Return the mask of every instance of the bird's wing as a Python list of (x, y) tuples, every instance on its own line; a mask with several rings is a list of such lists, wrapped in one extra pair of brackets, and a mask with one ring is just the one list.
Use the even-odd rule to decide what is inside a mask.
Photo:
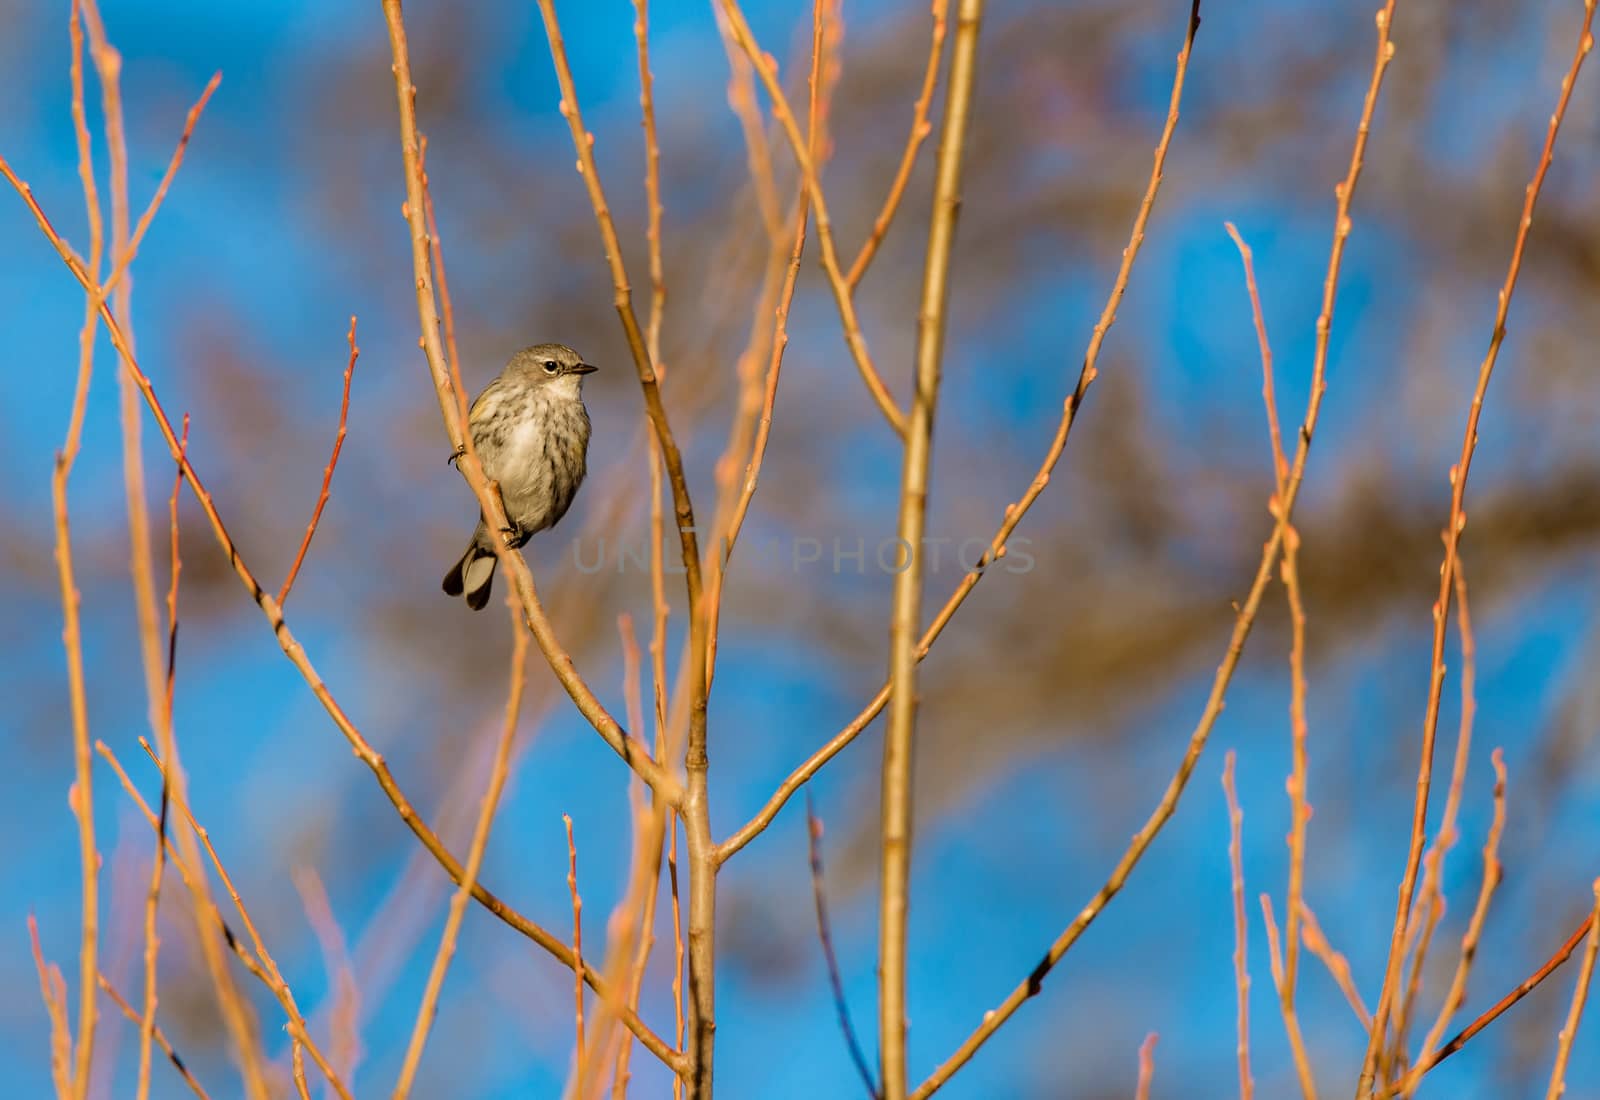
[(474, 399), (469, 409), (469, 422), (477, 417), (481, 406), (485, 404), (486, 399), (490, 399), (502, 387), (502, 379), (498, 376), (488, 384)]

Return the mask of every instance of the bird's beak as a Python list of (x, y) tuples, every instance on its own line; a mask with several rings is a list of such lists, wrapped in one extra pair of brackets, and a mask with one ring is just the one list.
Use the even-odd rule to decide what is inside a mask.
[(571, 373), (581, 375), (597, 372), (598, 367), (585, 363), (580, 363), (571, 368)]

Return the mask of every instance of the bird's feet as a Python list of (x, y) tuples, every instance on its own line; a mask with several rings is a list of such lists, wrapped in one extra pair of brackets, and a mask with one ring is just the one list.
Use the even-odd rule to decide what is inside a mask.
[(467, 451), (465, 443), (456, 449), (447, 459), (447, 465), (455, 466), (459, 459), (466, 455)]

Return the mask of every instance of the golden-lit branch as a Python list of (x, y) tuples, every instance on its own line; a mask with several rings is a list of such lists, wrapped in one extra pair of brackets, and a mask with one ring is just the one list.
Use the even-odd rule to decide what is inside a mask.
[[(438, 1005), (438, 999), (446, 973), (455, 952), (457, 939), (471, 893), (481, 869), (493, 821), (509, 772), (509, 765), (526, 679), (527, 633), (519, 629), (518, 616), (513, 609), (512, 629), (513, 650), (505, 717), (496, 747), (487, 788), (482, 798), (463, 876), (450, 901), (447, 918), (418, 1009), (398, 1080), (392, 1094), (393, 1100), (403, 1100), (409, 1094)], [(574, 957), (579, 959), (579, 946), (574, 944)], [(580, 964), (576, 969), (581, 984), (582, 969)]]
[[(728, 565), (757, 489), (771, 431), (776, 392), (789, 339), (787, 323), (797, 283), (809, 224), (810, 191), (802, 187), (796, 206), (787, 263), (781, 287), (777, 290), (767, 368), (754, 430), (739, 490), (724, 521), (720, 509), (715, 530), (721, 532), (712, 549), (707, 595), (708, 647), (706, 664), (708, 681), (714, 676), (722, 595)], [(813, 26), (808, 119), (808, 147), (815, 158), (821, 137), (820, 128), (823, 48), (831, 0), (815, 0), (813, 7)], [(734, 461), (741, 434), (735, 427), (725, 460)]]
[[(157, 966), (159, 954), (157, 918), (167, 845), (166, 834), (171, 797), (171, 778), (164, 774), (161, 793), (158, 832), (144, 914), (144, 955), (145, 977), (143, 1011), (140, 1021), (140, 1051), (136, 1100), (145, 1100), (148, 1096), (156, 1011), (158, 1002)], [(164, 702), (161, 707), (170, 735), (174, 701), (178, 628), (178, 596), (181, 567), (178, 501), (183, 484), (180, 465), (174, 475), (169, 501), (170, 578), (167, 597), (168, 637)], [(185, 413), (179, 451), (186, 451), (190, 417)]]
[(1407, 1080), (1408, 1086), (1414, 1088), (1411, 1078), (1419, 1079), (1459, 1050), (1562, 966), (1591, 933), (1599, 922), (1591, 911), (1565, 941), (1546, 962), (1444, 1045), (1418, 1063)]
[[(707, 623), (700, 558), (693, 508), (679, 448), (669, 424), (652, 361), (635, 313), (620, 244), (594, 159), (592, 135), (585, 128), (553, 0), (537, 0), (561, 93), (560, 111), (567, 121), (612, 277), (615, 305), (634, 364), (671, 490), (685, 575), (689, 615), (689, 659), (687, 668), (689, 729), (685, 763), (687, 784), (678, 803), (685, 823), (690, 859), (696, 870), (690, 881), (689, 956), (690, 980), (690, 1038), (685, 1067), (693, 1100), (710, 1100), (714, 1035), (715, 848), (710, 834), (706, 722), (707, 696), (705, 668)], [(398, 27), (397, 0), (385, 0), (396, 9), (392, 25)]]
[(94, 179), (90, 138), (84, 109), (83, 44), (78, 1), (73, 0), (70, 11), (72, 113), (78, 148), (78, 163), (92, 237), (87, 268), (94, 276), (86, 285), (85, 317), (80, 331), (77, 376), (65, 440), (56, 454), (51, 485), (58, 584), (64, 624), (62, 637), (66, 655), (75, 780), (68, 799), (78, 825), (82, 904), (81, 917), (78, 1034), (70, 1078), (72, 1100), (88, 1100), (97, 1017), (96, 976), (98, 972), (99, 916), (99, 856), (95, 836), (92, 770), (80, 613), (81, 599), (75, 577), (68, 507), (68, 483), (79, 451), (93, 364), (99, 309), (105, 302), (104, 293), (90, 287), (98, 278), (104, 249), (102, 212)]
[(421, 181), (424, 219), (430, 261), (438, 293), (438, 309), (442, 322), (447, 369), (455, 402), (455, 411), (467, 450), (475, 456), (475, 448), (469, 428), (469, 407), (466, 387), (461, 375), (452, 301), (426, 165), (428, 142), (426, 135), (418, 132), (417, 171)]
[(1154, 1052), (1158, 1038), (1158, 1033), (1150, 1032), (1139, 1046), (1138, 1063), (1138, 1074), (1135, 1095), (1135, 1100), (1149, 1100), (1154, 1074)]
[(1225, 228), (1240, 253), (1263, 370), (1263, 397), (1268, 425), (1269, 441), (1277, 486), (1280, 493), (1290, 470), (1282, 441), (1272, 365), (1272, 352), (1253, 264), (1253, 252), (1245, 242), (1232, 221), (1224, 223)]
[(310, 867), (291, 868), (291, 877), (301, 898), (306, 917), (319, 943), (324, 958), (324, 968), (335, 1000), (330, 1012), (330, 1058), (346, 1080), (353, 1080), (361, 1053), (359, 1033), (360, 996), (344, 934), (334, 916), (328, 894), (320, 876)]
[[(633, 308), (630, 288), (615, 227), (594, 160), (592, 135), (585, 129), (568, 60), (552, 0), (538, 0), (562, 97), (560, 110), (571, 131), (580, 170), (596, 216), (614, 286), (614, 300), (643, 391), (650, 422), (660, 444), (671, 487), (691, 605), (691, 616), (699, 602), (701, 578), (693, 511), (681, 456), (663, 405), (655, 370)], [(386, 0), (386, 7), (396, 1)]]
[[(1097, 362), (1106, 334), (1116, 321), (1116, 313), (1144, 239), (1144, 231), (1160, 187), (1167, 153), (1176, 127), (1193, 34), (1198, 25), (1198, 4), (1194, 6), (1184, 49), (1180, 54), (1166, 121), (1155, 151), (1153, 168), (1111, 291), (1089, 341), (1075, 389), (1066, 399), (1056, 434), (1028, 488), (1016, 502), (1006, 506), (1001, 522), (985, 553), (961, 581), (923, 633), (915, 648), (918, 662), (924, 658), (989, 566), (1005, 555), (1007, 540), (1044, 490), (1065, 447), (1077, 413), (1097, 373)], [(723, 862), (760, 834), (771, 822), (790, 797), (861, 732), (882, 711), (890, 696), (887, 682), (855, 718), (799, 766), (781, 784), (756, 815), (722, 842), (717, 852)]]
[(636, 13), (635, 31), (641, 88), (640, 103), (646, 155), (645, 186), (647, 209), (647, 225), (648, 265), (651, 283), (650, 311), (646, 326), (646, 351), (659, 379), (667, 368), (660, 358), (660, 339), (666, 300), (666, 290), (662, 257), (662, 231), (663, 209), (660, 184), (660, 154), (654, 102), (654, 80), (649, 57), (649, 15), (648, 0), (633, 0)]
[(1371, 1026), (1371, 1014), (1355, 986), (1352, 971), (1347, 957), (1332, 947), (1317, 921), (1314, 911), (1302, 901), (1302, 942), (1306, 949), (1321, 961), (1346, 999), (1364, 1032)]
[(1254, 1084), (1250, 1066), (1249, 1025), (1249, 992), (1251, 984), (1248, 967), (1248, 942), (1242, 859), (1242, 812), (1238, 801), (1235, 780), (1235, 752), (1230, 749), (1225, 755), (1222, 782), (1228, 809), (1230, 836), (1228, 848), (1234, 915), (1235, 948), (1233, 957), (1237, 1008), (1237, 1052), (1241, 1100), (1251, 1100)]
[(52, 1080), (58, 1100), (66, 1100), (71, 1092), (72, 1041), (66, 1011), (66, 995), (65, 984), (58, 967), (45, 961), (39, 939), (37, 918), (30, 912), (28, 922), (32, 953), (40, 983), (41, 994), (50, 1028), (50, 1061)]
[[(1440, 572), (1440, 588), (1433, 607), (1433, 644), (1411, 830), (1383, 983), (1357, 1089), (1358, 1099), (1372, 1095), (1376, 1066), (1392, 1008), (1396, 1000), (1404, 953), (1403, 946), (1424, 847), (1434, 750), (1445, 671), (1444, 650), (1458, 549), (1466, 521), (1465, 490), (1478, 439), (1479, 421), (1489, 385), (1506, 332), (1507, 321), (1539, 195), (1553, 158), (1555, 143), (1582, 65), (1593, 44), (1592, 26), (1597, 0), (1586, 0), (1573, 58), (1563, 79), (1535, 171), (1527, 187), (1509, 263), (1500, 292), (1488, 347), (1478, 372), (1457, 462), (1450, 471), (1451, 497), (1449, 516), (1443, 535), (1445, 550)], [(1395, 0), (1391, 0), (1379, 18), (1380, 67), (1394, 51), (1387, 37)]]
[(1566, 1092), (1565, 1076), (1573, 1045), (1575, 1041), (1600, 951), (1600, 878), (1593, 883), (1595, 903), (1590, 915), (1590, 928), (1583, 957), (1565, 1023), (1559, 1034), (1557, 1054), (1545, 1100), (1559, 1100)]
[(844, 278), (846, 289), (853, 294), (874, 258), (894, 219), (904, 194), (921, 145), (931, 131), (929, 111), (937, 79), (943, 44), (947, 31), (947, 15), (949, 0), (932, 0), (931, 8), (933, 24), (928, 57), (920, 92), (913, 109), (913, 118), (904, 151), (882, 208), (875, 218), (871, 229)]
[[(109, 156), (112, 236), (110, 272), (98, 292), (102, 305), (108, 304), (132, 347), (131, 282), (125, 278), (183, 160), (185, 151), (203, 110), (220, 83), (220, 73), (214, 74), (188, 113), (178, 141), (155, 192), (131, 232), (126, 129), (120, 91), (121, 56), (110, 43), (95, 0), (79, 0), (90, 51), (101, 86), (106, 143)], [(179, 759), (172, 727), (172, 664), (175, 647), (175, 600), (169, 591), (169, 621), (165, 683), (148, 519), (137, 385), (126, 369), (117, 372), (130, 555), (129, 560), (151, 729), (169, 760)], [(247, 1094), (264, 1100), (266, 1093), (258, 1041), (214, 942), (203, 940), (203, 955), (228, 1029), (243, 1066)], [(136, 1095), (143, 1097), (147, 1091), (150, 1037), (155, 995), (153, 914), (147, 913), (145, 1019), (141, 1029), (139, 1082)], [(192, 837), (180, 833), (180, 846), (194, 861), (200, 858)], [(184, 799), (181, 768), (174, 775), (177, 799)], [(153, 876), (159, 876), (162, 856), (158, 847)], [(87, 127), (78, 127), (80, 140), (87, 140)], [(83, 166), (91, 169), (85, 147)], [(99, 217), (97, 209), (91, 220), (92, 229)]]
[[(1461, 642), (1460, 715), (1451, 779), (1437, 834), (1425, 857), (1419, 899), (1413, 910), (1406, 945), (1412, 953), (1411, 970), (1393, 1029), (1394, 1039), (1387, 1063), (1402, 1070), (1407, 1034), (1414, 1016), (1433, 935), (1444, 912), (1443, 884), (1444, 858), (1457, 841), (1457, 821), (1470, 754), (1475, 713), (1476, 649), (1463, 564), (1458, 556), (1455, 574), (1456, 611)], [(1495, 852), (1504, 814), (1504, 765), (1498, 748), (1491, 757), (1497, 777), (1494, 794), (1495, 819), (1485, 851), (1485, 877), (1474, 919), (1485, 908), (1500, 876)], [(1441, 1037), (1449, 1016), (1460, 1006), (1448, 1007), (1452, 998), (1459, 998), (1461, 989), (1447, 995), (1438, 1020), (1422, 1047), (1423, 1053)], [(1476, 936), (1465, 942), (1460, 961), (1469, 967), (1476, 944)], [(1458, 971), (1464, 989), (1466, 971), (1460, 965)]]
[[(666, 818), (672, 811), (657, 799), (647, 802), (639, 785), (630, 782), (628, 790), (633, 839), (632, 863), (628, 885), (608, 919), (608, 942), (605, 971), (611, 984), (623, 988), (624, 1003), (636, 1011), (655, 938), (653, 930), (657, 906)], [(631, 1038), (615, 1026), (615, 1012), (603, 1012), (587, 1057), (595, 1068), (584, 1075), (597, 1090), (608, 1065), (614, 1066), (612, 1100), (622, 1100), (626, 1095), (632, 1046)], [(617, 620), (623, 659), (623, 692), (627, 719), (634, 728), (645, 728), (640, 682), (642, 658), (630, 614), (623, 613)]]
[(749, 60), (740, 50), (729, 29), (726, 16), (720, 7), (712, 6), (728, 59), (730, 72), (727, 94), (728, 104), (739, 123), (746, 152), (747, 166), (760, 218), (771, 247), (779, 247), (784, 235), (784, 219), (781, 211), (768, 137), (755, 97), (753, 69)]
[[(96, 741), (95, 749), (112, 769), (123, 788), (155, 834), (156, 843), (167, 847), (167, 859), (190, 894), (207, 967), (211, 974), (224, 1018), (237, 1021), (228, 1026), (241, 1028), (254, 1039), (254, 1023), (242, 996), (229, 977), (225, 980), (217, 978), (218, 972), (227, 976), (226, 962), (217, 943), (225, 944), (253, 976), (270, 987), (270, 979), (216, 906), (207, 886), (198, 843), (193, 844), (193, 858), (183, 849), (173, 850), (161, 816), (148, 805), (112, 750), (104, 742)], [(246, 1092), (252, 1096), (268, 1096), (270, 1089), (261, 1063), (246, 1060), (243, 1064)], [(165, 775), (162, 787), (170, 793), (173, 787)], [(177, 833), (194, 839), (193, 830), (181, 830)]]
[(338, 426), (330, 458), (326, 466), (318, 498), (298, 551), (277, 597), (280, 606), (285, 603), (319, 523), (322, 512), (330, 496), (331, 479), (338, 462), (346, 434), (351, 382), (359, 351), (355, 341), (356, 331), (356, 317), (352, 315), (347, 337), (350, 353), (343, 379), (343, 387)]
[[(1264, 549), (1249, 593), (1237, 613), (1229, 645), (1216, 672), (1202, 715), (1189, 739), (1187, 750), (1155, 809), (1137, 833), (1102, 887), (1051, 945), (1027, 977), (998, 1006), (987, 1013), (978, 1027), (914, 1094), (914, 1100), (923, 1100), (945, 1083), (1022, 1004), (1038, 992), (1048, 974), (1120, 890), (1135, 867), (1173, 813), (1215, 725), (1286, 536), (1307, 463), (1325, 388), (1326, 334), (1329, 330), (1344, 246), (1351, 227), (1349, 208), (1361, 167), (1380, 77), (1389, 57), (1384, 21), (1380, 18), (1380, 40), (1373, 82), (1369, 87), (1346, 180), (1338, 187), (1334, 237), (1324, 289), (1323, 309), (1318, 321), (1318, 349), (1314, 360), (1309, 397), (1295, 455), (1282, 494), (1276, 494), (1275, 523)], [(1192, 6), (1169, 114), (1167, 136), (1175, 122), (1182, 83), (1199, 18), (1198, 0)], [(1163, 139), (1151, 188), (1159, 181)]]
[[(401, 818), (457, 884), (464, 873), (461, 864), (418, 814), (395, 780), (387, 764), (339, 705), (287, 624), (274, 598), (259, 585), (230, 535), (211, 496), (188, 458), (184, 456), (169, 418), (110, 311), (102, 304), (101, 317), (113, 342), (136, 381), (172, 455), (181, 463), (185, 480), (205, 514), (217, 540), (237, 576), (265, 616), (281, 649), (300, 673), (357, 755), (372, 771)], [(474, 885), (473, 896), (499, 919), (529, 938), (568, 967), (574, 965), (571, 950), (563, 942), (480, 885)], [(0, 173), (13, 185), (76, 279), (87, 289), (95, 286), (90, 276), (53, 227), (26, 183), (16, 176), (9, 163), (0, 156)], [(669, 1065), (676, 1065), (676, 1052), (631, 1013), (624, 1020), (650, 1051)], [(634, 754), (631, 762), (638, 768), (647, 758)], [(591, 973), (591, 988), (598, 981)]]
[[(302, 1093), (306, 1094), (301, 1048), (308, 1052), (341, 1100), (352, 1100), (348, 1089), (312, 1039), (305, 1020), (288, 985), (259, 932), (212, 843), (207, 829), (200, 825), (187, 805), (181, 803), (178, 808), (206, 851), (250, 938), (260, 969), (256, 974), (272, 992), (285, 1012), (294, 1053), (296, 1083)], [(141, 738), (140, 743), (160, 771), (165, 787), (167, 768), (145, 739)]]
[(567, 880), (573, 915), (573, 943), (576, 962), (574, 970), (575, 1033), (575, 1060), (574, 1096), (578, 1100), (584, 1100), (584, 1009), (583, 978), (586, 967), (582, 954), (581, 912), (582, 905), (577, 883), (577, 858), (571, 816), (563, 813), (562, 818), (565, 826), (569, 861)]
[[(913, 825), (912, 780), (919, 658), (916, 653), (922, 615), (924, 564), (921, 551), (926, 525), (934, 417), (941, 382), (951, 263), (975, 79), (977, 46), (985, 0), (959, 0), (945, 113), (936, 164), (933, 203), (919, 309), (915, 355), (915, 388), (904, 442), (896, 539), (904, 556), (894, 578), (890, 617), (889, 700), (881, 776), (879, 991), (879, 1023), (882, 1088), (885, 1100), (904, 1100), (910, 1084), (906, 1053), (907, 1008), (906, 965)], [(819, 233), (824, 220), (820, 195), (816, 193)]]
[[(153, 1027), (152, 1032), (155, 1043), (160, 1046), (170, 1062), (196, 1096), (203, 1100), (209, 1100), (208, 1094), (194, 1077), (183, 1060), (159, 1027)], [(100, 987), (125, 1015), (130, 1020), (143, 1026), (139, 1012), (114, 988), (102, 972), (98, 978)], [(146, 1080), (141, 1069), (141, 1081)]]
[(1441, 1038), (1452, 1017), (1459, 1009), (1464, 999), (1467, 979), (1476, 957), (1490, 901), (1502, 877), (1498, 848), (1505, 824), (1506, 772), (1502, 751), (1496, 748), (1491, 757), (1496, 777), (1493, 796), (1493, 816), (1483, 849), (1484, 870), (1479, 893), (1465, 933), (1452, 979), (1434, 1023), (1423, 1040), (1417, 1066), (1402, 1082), (1401, 1095), (1408, 1097), (1414, 1093), (1428, 1067), (1445, 1057), (1442, 1053), (1435, 1060), (1431, 1053)]
[[(1281, 568), (1291, 622), (1291, 701), (1290, 708), (1293, 764), (1288, 784), (1291, 807), (1290, 853), (1282, 965), (1281, 972), (1273, 972), (1283, 1018), (1302, 1095), (1309, 1100), (1316, 1100), (1315, 1083), (1295, 1007), (1300, 942), (1299, 931), (1304, 875), (1306, 828), (1311, 813), (1307, 798), (1307, 750), (1306, 683), (1304, 669), (1305, 641), (1305, 617), (1298, 572), (1299, 534), (1293, 526), (1285, 527)], [(1240, 252), (1262, 364), (1263, 388), (1276, 488), (1275, 499), (1283, 495), (1290, 466), (1283, 448), (1276, 401), (1272, 353), (1254, 270), (1253, 255), (1231, 221), (1225, 227)]]
[(839, 311), (846, 341), (856, 365), (874, 401), (896, 432), (904, 439), (908, 431), (908, 417), (897, 405), (885, 386), (870, 356), (855, 308), (852, 293), (839, 262), (832, 232), (832, 224), (814, 161), (807, 148), (808, 144), (778, 79), (776, 60), (759, 48), (738, 4), (733, 0), (719, 0), (735, 38), (754, 66), (772, 102), (774, 114), (787, 135), (815, 210), (820, 251), (825, 272)]
[[(1274, 969), (1283, 1017), (1303, 1096), (1316, 1097), (1315, 1082), (1294, 1004), (1300, 948), (1306, 825), (1311, 815), (1307, 797), (1307, 730), (1304, 669), (1305, 619), (1297, 568), (1299, 537), (1294, 527), (1285, 530), (1282, 575), (1288, 599), (1292, 630), (1290, 662), (1292, 687), (1291, 718), (1294, 763), (1289, 785), (1292, 819), (1286, 917), (1282, 964)], [(1289, 471), (1279, 424), (1272, 367), (1272, 354), (1255, 276), (1252, 253), (1231, 222), (1225, 226), (1240, 251), (1263, 368), (1263, 397), (1267, 413), (1269, 437), (1278, 492), (1282, 494)]]

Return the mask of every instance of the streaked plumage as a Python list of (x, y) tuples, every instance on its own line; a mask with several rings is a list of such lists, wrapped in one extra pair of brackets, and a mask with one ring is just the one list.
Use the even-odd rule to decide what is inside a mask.
[[(583, 376), (594, 370), (572, 349), (560, 344), (540, 344), (517, 351), (501, 374), (475, 398), (468, 416), (474, 446), (487, 477), (498, 482), (512, 531), (510, 545), (520, 548), (532, 535), (555, 525), (567, 512), (585, 476), (590, 423), (581, 395)], [(464, 595), (474, 611), (487, 605), (497, 561), (491, 534), (481, 516), (465, 553), (444, 578), (442, 588), (450, 596)]]

